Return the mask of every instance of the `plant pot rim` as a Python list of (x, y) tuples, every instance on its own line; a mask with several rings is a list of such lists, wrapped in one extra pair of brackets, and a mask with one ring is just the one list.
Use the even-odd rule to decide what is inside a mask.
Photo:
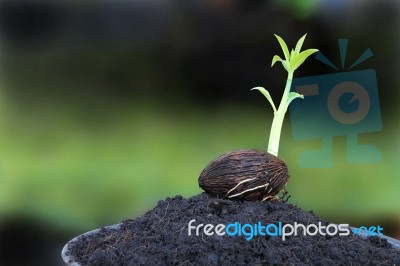
[(82, 266), (81, 264), (77, 262), (70, 252), (69, 247), (73, 242), (77, 241), (80, 237), (93, 235), (97, 233), (102, 229), (118, 229), (121, 227), (122, 223), (118, 223), (120, 224), (116, 224), (107, 226), (100, 228), (95, 229), (82, 234), (75, 237), (65, 244), (62, 250), (61, 255), (64, 262), (69, 266)]
[[(78, 263), (69, 251), (69, 247), (73, 242), (77, 241), (80, 237), (93, 235), (97, 233), (102, 229), (119, 229), (122, 225), (122, 223), (118, 223), (120, 224), (115, 224), (92, 230), (77, 236), (72, 239), (67, 243), (65, 245), (62, 250), (61, 254), (62, 258), (66, 264), (66, 265), (71, 266), (83, 266), (79, 263)], [(400, 250), (400, 240), (384, 235), (377, 236), (383, 239), (386, 239), (390, 245), (394, 248), (398, 250)], [(362, 231), (360, 234), (361, 237), (365, 238), (367, 237), (366, 233)], [(359, 228), (352, 227), (348, 227), (352, 230), (353, 229), (357, 229)]]

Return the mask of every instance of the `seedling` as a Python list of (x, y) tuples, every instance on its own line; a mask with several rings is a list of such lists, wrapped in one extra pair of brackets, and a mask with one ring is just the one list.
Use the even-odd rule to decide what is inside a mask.
[(278, 55), (273, 56), (271, 67), (277, 62), (281, 62), (283, 66), (288, 73), (285, 89), (278, 109), (277, 110), (268, 90), (262, 87), (256, 87), (251, 90), (259, 90), (267, 99), (271, 105), (274, 112), (274, 116), (270, 133), (268, 148), (268, 152), (276, 156), (278, 155), (279, 144), (284, 117), (290, 103), (297, 98), (304, 98), (304, 96), (296, 92), (290, 92), (294, 72), (309, 56), (318, 51), (318, 49), (310, 49), (300, 52), (302, 46), (305, 40), (306, 34), (300, 38), (296, 45), (294, 50), (292, 49), (290, 53), (284, 40), (279, 36), (275, 34), (276, 37), (283, 51), (285, 60), (284, 60)]
[(271, 105), (274, 112), (274, 116), (271, 128), (267, 152), (255, 150), (242, 150), (234, 151), (223, 154), (207, 165), (200, 175), (199, 180), (199, 186), (212, 195), (225, 198), (234, 199), (259, 200), (265, 200), (278, 199), (277, 194), (283, 190), (289, 178), (289, 173), (286, 163), (278, 157), (279, 143), (284, 117), (290, 103), (297, 98), (303, 98), (303, 95), (290, 91), (294, 72), (309, 56), (318, 51), (317, 49), (310, 49), (300, 52), (306, 36), (306, 34), (300, 38), (295, 47), (290, 53), (286, 44), (282, 38), (277, 35), (275, 35), (284, 53), (284, 59), (277, 55), (273, 57), (271, 67), (277, 62), (281, 62), (288, 74), (285, 89), (278, 109), (277, 110), (268, 90), (262, 87), (256, 87), (251, 90), (259, 90), (267, 99)]

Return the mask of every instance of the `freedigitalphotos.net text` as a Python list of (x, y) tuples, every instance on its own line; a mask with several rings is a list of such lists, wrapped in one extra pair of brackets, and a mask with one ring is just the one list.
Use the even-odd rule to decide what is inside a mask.
[(281, 222), (268, 224), (264, 225), (261, 221), (255, 224), (242, 224), (238, 222), (231, 223), (227, 225), (223, 224), (219, 224), (215, 225), (211, 224), (195, 224), (196, 220), (193, 219), (188, 222), (188, 234), (189, 236), (193, 235), (198, 236), (202, 234), (209, 236), (215, 235), (222, 236), (226, 235), (233, 236), (244, 236), (248, 241), (257, 236), (280, 236), (284, 242), (286, 237), (294, 235), (295, 236), (302, 234), (312, 236), (319, 234), (320, 235), (329, 235), (331, 236), (339, 234), (341, 236), (346, 236), (350, 234), (350, 228), (348, 224), (334, 224), (322, 225), (322, 223), (305, 225), (300, 223), (294, 222), (294, 224), (284, 224)]

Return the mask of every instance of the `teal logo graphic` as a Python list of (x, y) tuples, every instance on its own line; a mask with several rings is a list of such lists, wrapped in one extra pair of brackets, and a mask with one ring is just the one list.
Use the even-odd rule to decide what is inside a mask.
[[(380, 161), (381, 155), (379, 150), (372, 145), (358, 144), (358, 134), (378, 131), (382, 129), (382, 124), (379, 101), (376, 73), (374, 69), (352, 71), (351, 69), (373, 56), (372, 51), (368, 49), (349, 67), (345, 69), (345, 63), (348, 39), (340, 39), (339, 44), (341, 59), (341, 68), (343, 72), (298, 78), (293, 79), (291, 90), (304, 95), (304, 99), (293, 102), (289, 107), (293, 139), (298, 141), (307, 140), (321, 139), (321, 147), (317, 150), (307, 150), (300, 155), (299, 166), (306, 168), (317, 168), (332, 167), (332, 141), (334, 136), (347, 136), (347, 162), (352, 163), (375, 163)], [(333, 64), (329, 59), (319, 52), (315, 58), (325, 64), (339, 71), (338, 67)]]

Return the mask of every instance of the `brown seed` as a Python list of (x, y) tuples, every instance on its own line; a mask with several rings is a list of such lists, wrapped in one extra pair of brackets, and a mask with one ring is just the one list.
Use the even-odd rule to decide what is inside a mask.
[(289, 178), (288, 168), (285, 162), (281, 159), (271, 154), (258, 150), (239, 150), (226, 153), (220, 156), (207, 165), (199, 177), (199, 186), (211, 195), (221, 198), (252, 200), (269, 200), (275, 198), (276, 194), (282, 191)]

